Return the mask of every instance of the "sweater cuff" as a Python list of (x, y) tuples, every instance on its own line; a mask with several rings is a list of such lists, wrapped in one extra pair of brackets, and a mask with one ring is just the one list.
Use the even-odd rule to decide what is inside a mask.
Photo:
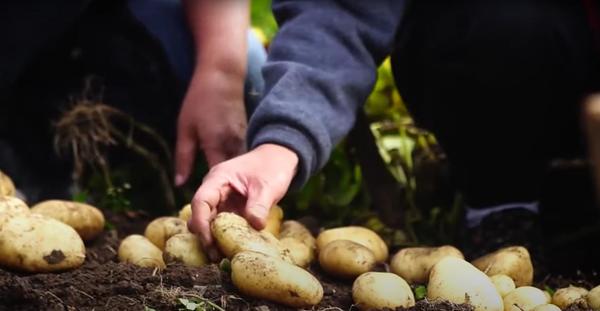
[(296, 174), (291, 183), (290, 190), (295, 191), (300, 190), (306, 183), (313, 173), (317, 170), (318, 162), (316, 152), (316, 147), (310, 138), (301, 131), (289, 126), (278, 124), (272, 124), (261, 127), (249, 139), (249, 151), (263, 144), (276, 144), (287, 148), (295, 152), (299, 160)]

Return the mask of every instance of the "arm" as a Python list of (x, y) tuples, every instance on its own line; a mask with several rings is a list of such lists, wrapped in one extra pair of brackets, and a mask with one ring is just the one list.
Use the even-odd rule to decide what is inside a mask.
[(247, 51), (247, 35), (249, 20), (248, 2), (243, 0), (229, 1), (201, 0), (184, 0), (184, 7), (193, 38), (195, 51), (195, 69), (186, 94), (179, 117), (176, 153), (176, 184), (180, 185), (186, 181), (192, 168), (198, 147), (202, 148), (210, 167), (239, 154), (244, 150), (244, 139), (246, 127), (246, 118), (244, 104), (244, 85), (246, 73)]
[[(203, 243), (210, 244), (212, 239), (208, 225), (219, 209), (233, 210), (245, 216), (254, 227), (262, 228), (269, 208), (283, 197), (295, 176), (295, 185), (300, 185), (326, 162), (333, 146), (349, 131), (354, 121), (356, 111), (365, 101), (375, 82), (377, 66), (391, 51), (404, 8), (405, 0), (390, 0), (368, 1), (346, 0), (282, 1), (274, 2), (274, 11), (281, 26), (280, 32), (272, 44), (268, 62), (263, 71), (266, 81), (265, 95), (250, 122), (248, 137), (252, 151), (217, 166), (210, 172), (194, 197), (191, 230), (200, 233)], [(239, 195), (245, 200), (229, 199)]]

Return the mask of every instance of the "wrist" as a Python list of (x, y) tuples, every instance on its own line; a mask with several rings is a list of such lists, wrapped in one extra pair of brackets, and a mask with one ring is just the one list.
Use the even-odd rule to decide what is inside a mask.
[(283, 167), (284, 171), (292, 172), (292, 175), (295, 175), (298, 167), (299, 159), (298, 155), (292, 150), (286, 147), (280, 145), (269, 143), (258, 145), (253, 151), (261, 153), (266, 155), (270, 162), (272, 158), (272, 160), (280, 163)]

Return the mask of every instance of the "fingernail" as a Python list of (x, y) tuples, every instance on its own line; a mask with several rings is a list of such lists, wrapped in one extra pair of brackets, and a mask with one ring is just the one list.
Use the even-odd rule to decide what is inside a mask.
[(176, 186), (180, 186), (184, 184), (185, 180), (184, 176), (180, 174), (177, 174), (175, 177), (175, 184)]

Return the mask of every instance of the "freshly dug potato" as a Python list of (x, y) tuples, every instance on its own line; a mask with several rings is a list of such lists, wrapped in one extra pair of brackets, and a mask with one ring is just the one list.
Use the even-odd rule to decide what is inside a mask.
[(166, 242), (168, 239), (177, 234), (184, 233), (189, 233), (187, 222), (182, 219), (175, 217), (159, 217), (148, 224), (146, 228), (144, 233), (145, 237), (149, 240), (160, 249), (163, 250)]
[(16, 189), (13, 182), (10, 177), (5, 174), (1, 171), (0, 172), (0, 196), (15, 196), (16, 194)]
[(57, 220), (39, 214), (28, 214), (10, 215), (6, 214), (0, 216), (0, 265), (5, 267), (28, 272), (50, 272), (67, 270), (79, 267), (85, 261), (85, 247), (83, 241), (73, 228)]
[(211, 231), (221, 252), (228, 258), (232, 258), (236, 254), (243, 251), (253, 251), (258, 252), (279, 258), (291, 263), (295, 263), (289, 253), (273, 235), (268, 232), (259, 232), (252, 228), (244, 218), (236, 214), (224, 212), (217, 215), (211, 225)]
[(91, 240), (100, 234), (104, 228), (105, 224), (105, 219), (103, 213), (95, 207), (84, 203), (56, 200), (49, 200), (38, 203), (31, 208), (31, 213), (41, 214), (58, 220), (74, 228), (84, 241)]
[(282, 220), (284, 216), (283, 209), (277, 205), (274, 205), (270, 210), (267, 219), (265, 228), (260, 231), (271, 233), (274, 237), (278, 238), (279, 237)]
[(447, 300), (456, 304), (468, 303), (472, 305), (475, 311), (502, 311), (504, 307), (502, 299), (489, 277), (469, 263), (461, 259), (453, 257), (446, 257), (441, 260), (432, 268), (427, 289), (427, 298), (431, 300)]
[(298, 266), (305, 267), (309, 265), (315, 259), (316, 245), (316, 240), (305, 226), (296, 221), (289, 220), (282, 223), (280, 234), (279, 236), (280, 242), (284, 248), (289, 250), (290, 254), (294, 261)]
[(304, 268), (308, 267), (314, 258), (314, 251), (309, 248), (302, 242), (296, 239), (287, 237), (289, 238), (283, 238), (279, 240), (281, 247), (288, 252), (293, 261), (296, 265)]
[(187, 204), (179, 211), (178, 216), (181, 219), (187, 222), (188, 221), (190, 220), (192, 215), (192, 211), (191, 204)]
[(505, 274), (513, 279), (517, 287), (526, 286), (531, 285), (533, 280), (533, 267), (530, 255), (526, 248), (519, 246), (513, 246), (500, 249), (495, 252), (484, 256), (473, 261), (472, 264), (490, 276), (498, 274)]
[(533, 311), (561, 311), (561, 309), (557, 306), (553, 304), (544, 304), (542, 305), (536, 306), (536, 307), (531, 310)]
[(588, 305), (592, 310), (596, 311), (600, 311), (600, 286), (598, 286), (589, 291), (589, 292), (587, 296), (587, 301)]
[(503, 297), (504, 297), (509, 293), (516, 289), (516, 286), (514, 282), (509, 276), (502, 274), (498, 274), (491, 277), (489, 278), (491, 279), (499, 294)]
[(375, 267), (376, 263), (375, 256), (371, 250), (360, 244), (347, 240), (335, 240), (324, 247), (319, 253), (319, 263), (322, 269), (329, 274), (340, 278), (353, 279), (364, 273), (371, 271)]
[(323, 290), (322, 286), (316, 278), (305, 270), (281, 259), (258, 252), (248, 251), (243, 251), (236, 254), (231, 261), (231, 265), (232, 271), (231, 276), (233, 284), (244, 294), (255, 298), (264, 299), (280, 303), (284, 305), (296, 308), (308, 308), (317, 304), (323, 299)]
[(552, 297), (550, 293), (548, 291), (544, 290), (544, 292), (543, 290), (544, 294), (546, 297), (547, 304), (550, 304), (552, 301)]
[(411, 284), (423, 284), (427, 282), (432, 267), (443, 258), (449, 256), (464, 259), (464, 257), (461, 251), (452, 246), (443, 246), (439, 247), (413, 247), (405, 248), (401, 250), (393, 256), (390, 264), (392, 272), (400, 276)]
[(6, 196), (0, 196), (0, 215), (3, 214), (17, 215), (18, 214), (29, 214), (30, 210), (26, 203), (20, 199), (16, 197)]
[(352, 295), (355, 305), (361, 310), (377, 310), (387, 308), (394, 310), (401, 307), (408, 308), (415, 305), (415, 300), (414, 295), (409, 285), (405, 280), (393, 273), (375, 272), (368, 272), (361, 275), (354, 281), (352, 289)]
[(375, 256), (377, 262), (382, 262), (386, 261), (389, 255), (388, 247), (378, 234), (367, 228), (355, 226), (348, 226), (325, 230), (326, 231), (321, 232), (317, 238), (317, 247), (319, 252), (329, 243), (336, 240), (349, 240), (362, 245), (370, 249)]
[(589, 292), (587, 289), (580, 287), (570, 286), (565, 288), (561, 288), (556, 291), (552, 297), (552, 304), (558, 305), (557, 306), (562, 309), (565, 309), (572, 304), (577, 303), (583, 306), (587, 306), (587, 302), (586, 298)]
[(162, 251), (154, 244), (145, 237), (141, 235), (134, 234), (129, 236), (122, 240), (118, 250), (118, 257), (120, 262), (130, 263), (140, 267), (157, 268), (161, 269), (165, 268), (165, 264), (163, 260)]
[(173, 263), (182, 263), (187, 266), (200, 267), (210, 263), (201, 245), (199, 237), (191, 233), (181, 233), (173, 236), (167, 240), (163, 254), (163, 258), (166, 264)]
[(529, 311), (540, 305), (548, 304), (546, 296), (543, 291), (537, 288), (529, 286), (522, 286), (524, 287), (519, 287), (512, 291), (504, 297), (504, 311)]

